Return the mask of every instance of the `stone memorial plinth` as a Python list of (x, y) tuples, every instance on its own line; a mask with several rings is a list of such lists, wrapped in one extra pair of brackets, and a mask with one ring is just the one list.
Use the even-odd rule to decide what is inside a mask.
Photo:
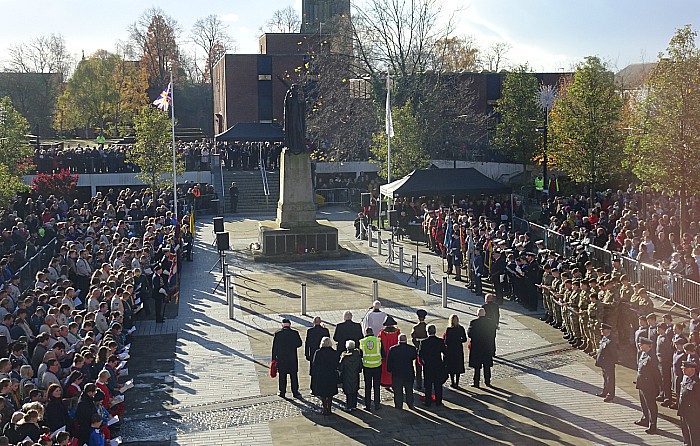
[(258, 255), (263, 260), (276, 260), (301, 261), (315, 257), (327, 257), (338, 252), (338, 230), (325, 222), (317, 222), (311, 179), (311, 163), (308, 153), (292, 154), (286, 147), (281, 153), (280, 195), (276, 221), (263, 221), (259, 223), (259, 241), (261, 249)]

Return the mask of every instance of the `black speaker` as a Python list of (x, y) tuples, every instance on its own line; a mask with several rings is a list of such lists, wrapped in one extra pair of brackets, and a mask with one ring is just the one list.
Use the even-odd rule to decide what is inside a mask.
[(364, 209), (364, 207), (369, 207), (370, 205), (370, 193), (361, 193), (361, 205)]
[(228, 250), (229, 248), (229, 233), (227, 232), (217, 232), (216, 235), (217, 249), (220, 251)]
[(398, 225), (398, 210), (389, 210), (388, 213), (388, 225), (391, 227), (397, 227)]
[(215, 233), (219, 233), (224, 232), (224, 224), (223, 217), (214, 217), (213, 220), (214, 227), (214, 231)]

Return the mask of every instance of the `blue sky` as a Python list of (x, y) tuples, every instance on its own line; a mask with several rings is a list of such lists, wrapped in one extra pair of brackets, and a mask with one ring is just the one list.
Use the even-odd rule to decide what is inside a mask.
[[(697, 20), (700, 10), (697, 0), (675, 0), (667, 2), (656, 0), (589, 0), (585, 1), (549, 0), (443, 0), (445, 13), (457, 10), (457, 35), (472, 36), (477, 45), (485, 47), (495, 42), (508, 42), (513, 46), (508, 55), (508, 63), (515, 64), (527, 62), (537, 71), (567, 70), (588, 55), (597, 55), (610, 63), (613, 69), (620, 69), (630, 63), (655, 60), (659, 51), (664, 50), (676, 28)], [(6, 60), (8, 47), (42, 34), (61, 33), (65, 37), (70, 51), (78, 55), (84, 50), (87, 55), (100, 48), (112, 50), (117, 39), (126, 39), (128, 26), (149, 6), (159, 6), (180, 23), (183, 40), (196, 19), (211, 14), (219, 15), (225, 20), (238, 45), (239, 52), (257, 52), (258, 30), (275, 10), (291, 5), (301, 11), (301, 0), (270, 0), (262, 1), (240, 0), (154, 1), (148, 2), (133, 0), (0, 0), (0, 9), (3, 19), (0, 29), (0, 61)], [(356, 0), (359, 5), (367, 0)]]

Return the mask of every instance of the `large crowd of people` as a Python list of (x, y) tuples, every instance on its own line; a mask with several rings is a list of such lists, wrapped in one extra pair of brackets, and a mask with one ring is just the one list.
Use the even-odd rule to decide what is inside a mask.
[[(178, 223), (172, 213), (172, 195), (167, 192), (156, 193), (146, 188), (140, 191), (125, 188), (97, 194), (88, 201), (68, 201), (60, 197), (27, 197), (17, 200), (3, 223), (5, 229), (0, 244), (1, 265), (0, 306), (0, 444), (18, 444), (103, 445), (115, 436), (123, 413), (125, 393), (133, 386), (126, 367), (134, 318), (155, 314), (156, 322), (162, 322), (166, 303), (177, 296), (180, 252), (191, 250), (192, 238), (188, 231), (187, 215)], [(53, 239), (56, 244), (55, 252), (27, 286), (21, 285), (18, 258), (25, 258), (47, 241)]]
[(625, 190), (609, 190), (595, 195), (592, 206), (585, 196), (556, 197), (543, 201), (540, 222), (567, 237), (570, 241), (591, 244), (647, 264), (655, 264), (670, 273), (700, 282), (700, 215), (697, 211), (700, 199), (691, 196), (684, 207), (687, 211), (684, 232), (680, 235), (680, 201), (678, 197), (638, 190), (632, 185)]
[(410, 410), (415, 408), (415, 390), (423, 393), (420, 397), (424, 406), (442, 406), (443, 386), (449, 378), (451, 388), (460, 388), (460, 376), (465, 373), (465, 343), (470, 342), (468, 365), (475, 370), (471, 386), (480, 387), (482, 374), (485, 386), (491, 386), (491, 369), (496, 351), (495, 338), (501, 312), (491, 294), (465, 331), (456, 314), (451, 315), (447, 326), (440, 337), (436, 324), (426, 324), (427, 311), (419, 308), (416, 312), (416, 322), (410, 334), (401, 332), (394, 317), (383, 310), (380, 302), (376, 300), (358, 324), (349, 310), (344, 313), (344, 320), (337, 324), (333, 336), (318, 317), (314, 318), (312, 327), (308, 329), (303, 343), (300, 333), (291, 327), (290, 319), (282, 319), (282, 328), (275, 333), (272, 346), (272, 372), (279, 375), (279, 396), (285, 397), (289, 378), (292, 395), (301, 399), (298, 377), (298, 349), (304, 346), (304, 356), (309, 363), (310, 387), (311, 393), (322, 400), (322, 415), (331, 415), (332, 400), (341, 387), (345, 396), (345, 410), (351, 412), (357, 410), (362, 377), (364, 382), (363, 405), (366, 411), (381, 410), (380, 388), (392, 389), (394, 408), (401, 409), (406, 405)]

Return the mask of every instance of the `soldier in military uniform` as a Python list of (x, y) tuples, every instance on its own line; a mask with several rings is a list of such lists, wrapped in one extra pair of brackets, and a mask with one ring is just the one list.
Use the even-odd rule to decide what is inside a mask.
[(556, 302), (556, 298), (555, 294), (559, 292), (559, 291), (563, 285), (560, 275), (560, 271), (555, 267), (552, 271), (553, 280), (548, 291), (548, 296), (552, 310), (552, 315), (554, 319), (551, 324), (556, 328), (561, 329), (562, 327), (562, 323), (561, 312), (559, 307)]
[(603, 391), (595, 395), (604, 398), (604, 402), (613, 402), (615, 395), (615, 368), (618, 358), (618, 349), (617, 344), (611, 335), (612, 331), (612, 327), (606, 324), (602, 324), (601, 329), (602, 338), (597, 349), (596, 365), (602, 369), (603, 381)]
[(661, 378), (658, 367), (651, 357), (650, 352), (652, 348), (653, 341), (646, 337), (639, 337), (639, 345), (641, 352), (637, 366), (637, 370), (636, 387), (639, 391), (640, 402), (643, 415), (641, 419), (635, 422), (636, 425), (647, 427), (645, 432), (649, 434), (653, 434), (657, 432), (658, 407), (656, 402), (656, 398), (661, 382)]
[(619, 299), (615, 290), (613, 282), (610, 280), (602, 282), (601, 286), (602, 292), (599, 294), (600, 302), (603, 308), (602, 322), (615, 327), (618, 322), (618, 301)]
[(565, 334), (563, 338), (568, 340), (572, 338), (572, 329), (570, 325), (570, 321), (568, 307), (568, 300), (572, 287), (572, 279), (566, 278), (564, 281), (563, 289), (561, 289), (559, 293), (556, 294), (557, 299), (557, 303), (560, 308), (561, 316), (563, 323), (563, 330)]
[(696, 308), (691, 308), (689, 312), (690, 316), (690, 320), (688, 325), (690, 333), (692, 333), (695, 331), (700, 331), (700, 311)]
[(677, 415), (680, 416), (682, 432), (685, 445), (694, 446), (700, 445), (700, 383), (697, 375), (698, 365), (695, 361), (684, 361), (682, 364), (684, 376), (681, 383), (679, 398)]
[(637, 315), (632, 311), (630, 306), (633, 292), (629, 279), (625, 274), (620, 279), (621, 285), (619, 291), (619, 297), (620, 297), (618, 309), (619, 315), (619, 336), (618, 340), (621, 347), (628, 347), (632, 338), (632, 331), (637, 321)]
[(581, 288), (579, 300), (579, 323), (582, 335), (583, 343), (579, 348), (585, 351), (585, 353), (589, 353), (595, 350), (598, 346), (593, 344), (593, 337), (589, 329), (589, 320), (588, 309), (590, 302), (590, 294), (588, 280), (584, 279), (581, 282)]
[(542, 291), (543, 305), (545, 308), (546, 313), (542, 320), (548, 323), (554, 321), (554, 310), (552, 306), (553, 302), (551, 300), (551, 294), (549, 290), (554, 279), (554, 277), (552, 274), (552, 269), (550, 265), (544, 265), (544, 272), (541, 283), (537, 285)]
[(571, 325), (573, 329), (573, 338), (568, 341), (575, 348), (577, 348), (583, 344), (580, 322), (579, 321), (579, 304), (581, 288), (580, 290), (581, 281), (578, 279), (573, 280), (573, 287), (569, 297), (568, 305), (569, 309), (569, 316), (571, 321)]
[[(600, 309), (598, 295), (597, 293), (591, 293), (589, 297), (590, 302), (587, 309), (588, 317), (588, 329), (592, 336), (593, 344), (595, 345), (599, 345), (601, 336), (600, 323)], [(590, 353), (591, 356), (595, 356), (598, 352), (595, 350)]]

